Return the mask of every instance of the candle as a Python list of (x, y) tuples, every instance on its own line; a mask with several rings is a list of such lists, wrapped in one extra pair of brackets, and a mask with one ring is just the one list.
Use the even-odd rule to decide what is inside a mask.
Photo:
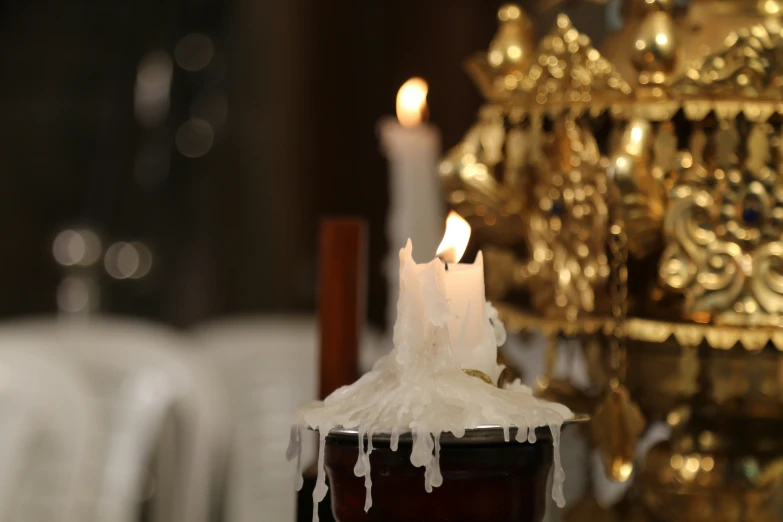
[(483, 259), (480, 251), (473, 264), (462, 264), (458, 263), (466, 249), (471, 231), (469, 224), (458, 213), (451, 211), (446, 221), (446, 231), (437, 250), (438, 257), (447, 264), (443, 277), (444, 288), (452, 318), (447, 325), (452, 356), (462, 369), (481, 371), (496, 383), (501, 370), (497, 363), (497, 347), (494, 331), (488, 318), (484, 282)]
[(426, 261), (435, 250), (441, 237), (444, 212), (443, 198), (437, 175), (437, 164), (440, 153), (440, 135), (435, 127), (423, 121), (423, 115), (427, 112), (426, 99), (428, 88), (426, 82), (418, 77), (405, 82), (397, 94), (397, 118), (386, 117), (379, 124), (378, 129), (382, 150), (389, 162), (389, 209), (387, 228), (390, 255), (386, 264), (388, 287), (387, 325), (394, 325), (399, 284), (397, 260), (397, 252), (411, 239), (421, 256), (418, 261)]
[[(535, 443), (535, 428), (549, 426), (552, 431), (554, 462), (553, 496), (560, 507), (564, 505), (562, 485), (565, 478), (559, 455), (560, 425), (573, 414), (564, 406), (539, 400), (518, 380), (502, 389), (463, 370), (479, 370), (496, 382), (498, 366), (495, 361), (497, 347), (483, 294), (483, 273), (481, 261), (471, 264), (446, 263), (436, 258), (425, 264), (417, 264), (412, 257), (413, 246), (410, 242), (399, 253), (400, 289), (392, 352), (376, 363), (371, 371), (352, 384), (338, 389), (323, 401), (317, 401), (301, 406), (295, 414), (287, 455), (301, 472), (301, 444), (304, 428), (318, 429), (320, 435), (318, 473), (313, 495), (313, 521), (317, 522), (317, 506), (327, 493), (325, 466), (326, 436), (335, 427), (357, 430), (359, 454), (354, 473), (365, 480), (365, 512), (372, 507), (371, 443), (365, 447), (364, 439), (380, 433), (390, 434), (390, 449), (397, 452), (399, 436), (404, 433), (412, 434), (410, 463), (424, 469), (424, 487), (428, 492), (444, 483), (439, 461), (440, 435), (447, 432), (461, 438), (467, 429), (491, 425), (501, 427), (510, 442), (510, 427), (517, 427), (515, 441)], [(457, 215), (447, 226), (446, 238), (459, 238), (459, 242), (444, 241), (442, 256), (457, 261), (467, 245), (466, 226)]]

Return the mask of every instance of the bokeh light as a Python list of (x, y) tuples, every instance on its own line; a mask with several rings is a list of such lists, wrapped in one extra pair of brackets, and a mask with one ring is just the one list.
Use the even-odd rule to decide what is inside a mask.
[(80, 266), (88, 266), (93, 264), (99, 259), (101, 252), (101, 242), (96, 233), (88, 229), (66, 229), (59, 233), (56, 237), (53, 243), (53, 254), (55, 259), (60, 265), (67, 266), (79, 265)]
[(193, 118), (184, 122), (178, 129), (176, 133), (175, 140), (176, 146), (180, 153), (187, 157), (194, 158), (200, 157), (206, 154), (212, 146), (214, 141), (214, 132), (210, 123), (202, 119)]
[(174, 52), (175, 60), (179, 66), (188, 71), (193, 72), (201, 70), (207, 67), (213, 58), (214, 52), (214, 48), (211, 40), (206, 35), (199, 33), (191, 33), (182, 38), (177, 44)]
[(168, 54), (162, 51), (153, 51), (145, 56), (138, 65), (134, 96), (135, 113), (138, 121), (143, 125), (149, 127), (155, 126), (163, 122), (168, 115), (170, 103), (170, 95), (173, 67), (172, 61)]
[(104, 259), (104, 266), (108, 274), (115, 279), (139, 279), (147, 275), (151, 269), (152, 265), (152, 255), (147, 246), (143, 243), (134, 241), (135, 242), (117, 242), (111, 245), (107, 250)]
[(70, 314), (75, 314), (88, 311), (96, 305), (97, 294), (94, 290), (94, 285), (90, 279), (83, 277), (66, 277), (61, 282), (57, 291), (57, 301), (58, 309), (62, 312)]

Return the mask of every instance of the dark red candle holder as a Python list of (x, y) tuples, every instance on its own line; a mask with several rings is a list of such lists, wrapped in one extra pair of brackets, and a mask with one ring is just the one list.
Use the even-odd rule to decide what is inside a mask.
[[(425, 492), (424, 469), (414, 467), (410, 461), (412, 440), (410, 435), (401, 435), (396, 453), (390, 449), (390, 437), (386, 435), (373, 435), (374, 450), (370, 456), (372, 485), (372, 506), (368, 513), (364, 511), (366, 492), (363, 478), (355, 476), (354, 469), (358, 456), (358, 433), (354, 430), (339, 429), (331, 431), (326, 440), (325, 463), (330, 485), (333, 514), (338, 522), (539, 522), (544, 514), (548, 476), (552, 465), (553, 447), (550, 428), (536, 429), (536, 443), (519, 443), (514, 440), (516, 430), (512, 428), (510, 442), (505, 442), (502, 428), (488, 426), (466, 431), (464, 438), (457, 438), (448, 433), (441, 435), (440, 467), (444, 482), (430, 493)], [(563, 427), (588, 420), (587, 416), (579, 416), (564, 422)]]

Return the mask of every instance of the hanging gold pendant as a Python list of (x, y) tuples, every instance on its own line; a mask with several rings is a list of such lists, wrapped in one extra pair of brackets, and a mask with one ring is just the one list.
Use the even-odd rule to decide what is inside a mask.
[(628, 480), (633, 470), (633, 462), (636, 445), (644, 429), (646, 422), (639, 408), (631, 399), (628, 389), (623, 385), (615, 382), (599, 406), (593, 418), (592, 427), (594, 436), (608, 475), (613, 481), (624, 482)]

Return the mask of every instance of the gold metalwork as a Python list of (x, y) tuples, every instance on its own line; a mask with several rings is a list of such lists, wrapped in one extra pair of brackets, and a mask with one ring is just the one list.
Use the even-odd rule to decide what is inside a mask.
[[(606, 101), (627, 97), (631, 91), (629, 84), (619, 77), (586, 37), (575, 29), (567, 17), (559, 16), (554, 30), (540, 42), (528, 68), (523, 71), (497, 67), (499, 51), (473, 57), (468, 66), (480, 88), (491, 101), (513, 103), (488, 105), (481, 110), (478, 122), (441, 163), (441, 173), (452, 205), (469, 220), (477, 235), (487, 237), (497, 246), (487, 250), (488, 263), (487, 286), (489, 297), (496, 299), (521, 288), (526, 289), (533, 300), (533, 306), (545, 315), (574, 319), (582, 313), (594, 313), (606, 286), (609, 271), (607, 257), (604, 251), (608, 210), (605, 170), (606, 162), (601, 156), (591, 129), (578, 117), (579, 110), (553, 122), (551, 130), (544, 130), (543, 118), (558, 107), (588, 107), (594, 104), (593, 91), (614, 93)], [(522, 257), (502, 245), (526, 243), (528, 256)], [(508, 21), (503, 23), (495, 41), (511, 42)], [(526, 47), (519, 37), (519, 26), (514, 24), (515, 46)], [(546, 114), (538, 113), (538, 107), (547, 109)], [(502, 9), (499, 17), (509, 17)]]
[(490, 385), (495, 386), (495, 384), (487, 374), (478, 370), (467, 369), (463, 369), (464, 373), (470, 376), (475, 377), (485, 382)]
[[(626, 320), (626, 334), (631, 339), (655, 345), (661, 345), (672, 339), (682, 346), (697, 346), (704, 343), (709, 347), (719, 350), (729, 350), (736, 347), (755, 353), (769, 345), (776, 347), (778, 351), (783, 351), (783, 329), (772, 327), (760, 327), (749, 329), (741, 326), (700, 324), (696, 323), (666, 321), (631, 317)], [(499, 311), (509, 332), (513, 333), (538, 331), (546, 335), (558, 334), (567, 337), (607, 335), (613, 331), (614, 323), (612, 319), (595, 317), (585, 317), (572, 322), (565, 322), (556, 318), (546, 319), (533, 314), (521, 311), (515, 307), (498, 303), (496, 307)]]
[(537, 331), (548, 337), (555, 334), (567, 337), (575, 337), (584, 335), (609, 334), (613, 329), (614, 322), (610, 319), (603, 317), (581, 316), (572, 321), (564, 321), (557, 317), (550, 318), (542, 317), (534, 313), (524, 311), (515, 306), (499, 302), (493, 304), (498, 310), (509, 333), (515, 333)]
[(751, 0), (693, 0), (685, 11), (674, 12), (664, 4), (672, 2), (649, 2), (638, 0), (625, 1), (623, 14), (625, 22), (621, 30), (605, 39), (600, 49), (622, 76), (631, 79), (639, 72), (633, 58), (637, 51), (635, 43), (641, 31), (641, 27), (650, 14), (659, 11), (671, 13), (672, 25), (667, 31), (673, 31), (673, 39), (676, 43), (677, 56), (668, 77), (674, 78), (682, 75), (694, 61), (701, 59), (707, 54), (714, 52), (723, 45), (727, 35), (741, 28), (749, 27), (765, 19), (768, 14), (763, 11), (765, 5), (771, 5), (777, 2), (760, 2), (762, 10)]
[(626, 325), (628, 290), (627, 245), (627, 237), (621, 222), (615, 222), (610, 229), (610, 247), (612, 267), (611, 273), (610, 290), (614, 326), (610, 340), (610, 356), (609, 365), (613, 380), (620, 382), (625, 380), (626, 340), (627, 336)]
[(520, 73), (528, 67), (532, 56), (534, 44), (532, 36), (532, 23), (526, 14), (517, 5), (508, 4), (501, 7), (498, 13), (499, 29), (497, 34), (490, 44), (487, 59), (488, 63), (494, 70), (506, 74)]
[[(770, 167), (773, 155), (777, 150), (772, 124), (752, 123), (742, 143), (738, 143), (738, 132), (732, 128), (740, 124), (735, 120), (730, 122), (723, 121), (717, 130), (705, 138), (709, 142), (720, 138), (724, 147), (721, 154), (703, 152), (682, 172), (681, 178), (674, 186), (664, 225), (666, 247), (660, 261), (660, 278), (665, 285), (686, 295), (684, 313), (692, 316), (713, 316), (715, 322), (734, 324), (766, 324), (783, 327), (783, 179)], [(745, 158), (742, 162), (736, 159), (741, 152)]]
[(623, 482), (629, 479), (634, 468), (633, 463), (636, 445), (645, 427), (645, 421), (639, 409), (631, 399), (630, 394), (624, 385), (616, 383), (608, 392), (602, 401), (593, 417), (592, 430), (607, 473), (612, 479)]
[[(660, 278), (665, 291), (683, 295), (680, 318), (720, 323), (781, 325), (783, 302), (783, 184), (779, 175), (781, 126), (770, 118), (783, 108), (783, 29), (777, 19), (768, 19), (726, 35), (721, 48), (680, 67), (673, 44), (681, 37), (668, 2), (628, 3), (629, 21), (638, 20), (630, 43), (644, 57), (626, 58), (640, 71), (634, 87), (563, 15), (535, 48), (529, 40), (529, 20), (520, 9), (507, 5), (500, 11), (501, 27), (489, 53), (472, 57), (469, 69), (491, 104), (482, 109), (478, 123), (442, 164), (441, 171), (451, 202), (495, 248), (488, 253), (488, 289), (496, 300), (524, 288), (538, 312), (571, 320), (584, 313), (599, 313), (609, 271), (605, 253), (607, 207), (605, 165), (622, 195), (616, 210), (630, 236), (629, 250), (637, 259), (656, 255), (663, 236), (664, 255), (660, 258)], [(602, 157), (588, 121), (608, 110), (615, 120), (610, 157)], [(671, 119), (680, 111), (692, 123), (687, 150), (678, 150), (678, 134)], [(724, 23), (725, 8), (737, 8), (735, 20), (750, 20), (748, 12), (727, 0), (718, 17)], [(528, 256), (519, 256), (518, 243), (526, 244)], [(765, 12), (775, 11), (771, 3), (755, 8)], [(693, 8), (700, 12), (706, 0)], [(557, 114), (548, 127), (544, 121)]]
[[(493, 102), (513, 102), (517, 108), (535, 111), (542, 108), (534, 104), (540, 104), (590, 107), (597, 102), (602, 103), (627, 98), (631, 93), (631, 86), (616, 72), (611, 64), (593, 47), (589, 38), (577, 30), (566, 15), (559, 15), (552, 31), (540, 41), (528, 68), (510, 70), (494, 66), (492, 50), (488, 53), (477, 53), (468, 62), (468, 71), (487, 99)], [(503, 23), (495, 41), (502, 41), (508, 24)], [(516, 44), (521, 49), (527, 47), (522, 38)], [(595, 99), (594, 93), (601, 95), (600, 101)]]
[(609, 388), (595, 413), (595, 420), (592, 425), (594, 437), (608, 475), (614, 480), (624, 482), (629, 479), (633, 470), (636, 444), (644, 430), (646, 422), (639, 408), (633, 401), (624, 383), (626, 375), (626, 321), (628, 284), (626, 235), (620, 222), (615, 222), (610, 229), (610, 247), (612, 268), (611, 273), (610, 290), (614, 323), (609, 342), (609, 369), (610, 375)]
[(605, 238), (607, 208), (605, 199), (606, 187), (604, 175), (598, 166), (599, 154), (591, 133), (572, 120), (556, 123), (552, 144), (547, 148), (548, 168), (543, 167), (532, 187), (533, 200), (539, 203), (529, 211), (526, 241), (532, 256), (523, 269), (521, 278), (531, 286), (534, 306), (545, 313), (575, 318), (580, 311), (593, 312), (596, 303), (595, 294), (608, 277), (608, 265), (606, 256), (602, 251)]
[[(514, 239), (511, 232), (503, 235), (506, 240), (525, 241), (531, 256), (522, 260), (512, 252), (499, 247), (487, 249), (487, 287), (489, 297), (496, 299), (519, 287), (530, 288), (535, 308), (547, 315), (574, 318), (581, 312), (594, 312), (596, 303), (596, 292), (604, 287), (609, 272), (607, 256), (602, 252), (606, 237), (607, 197), (606, 181), (598, 149), (590, 130), (571, 118), (555, 123), (553, 131), (544, 136), (530, 128), (518, 125), (508, 132), (523, 134), (519, 144), (540, 144), (535, 148), (523, 149), (510, 158), (505, 168), (507, 177), (501, 191), (490, 171), (500, 162), (491, 160), (501, 155), (502, 141), (486, 137), (499, 134), (494, 129), (501, 129), (502, 119), (498, 116), (486, 116), (490, 121), (479, 123), (475, 131), (482, 137), (471, 138), (476, 144), (466, 141), (451, 153), (442, 166), (450, 177), (455, 170), (459, 176), (450, 200), (475, 228), (499, 230), (498, 221), (508, 221), (510, 209), (516, 208), (515, 215), (522, 207), (522, 202), (536, 202), (524, 216), (523, 226), (515, 230), (519, 235)], [(466, 160), (464, 152), (468, 146), (471, 150), (481, 150), (480, 156), (471, 153)], [(500, 215), (492, 216), (491, 225), (487, 226), (487, 214), (496, 209)], [(511, 196), (520, 186), (524, 192), (518, 196)], [(484, 196), (488, 189), (493, 191), (491, 197)]]
[(648, 83), (663, 84), (667, 76), (675, 67), (678, 51), (676, 37), (674, 30), (674, 23), (667, 9), (659, 10), (654, 7), (658, 4), (644, 2), (651, 7), (650, 12), (646, 13), (641, 23), (633, 45), (634, 51), (632, 55), (632, 61), (639, 71), (639, 83)]
[[(695, 0), (680, 8), (670, 0), (624, 0), (622, 29), (596, 48), (565, 15), (558, 16), (554, 27), (536, 44), (530, 38), (530, 21), (521, 9), (505, 6), (500, 12), (501, 27), (488, 52), (471, 56), (467, 69), (487, 100), (475, 125), (441, 163), (441, 176), (450, 204), (470, 221), (476, 240), (485, 252), (487, 290), (511, 331), (539, 331), (551, 338), (580, 338), (596, 385), (603, 390), (597, 401), (548, 371), (538, 393), (594, 411), (593, 434), (609, 474), (618, 480), (630, 476), (635, 446), (646, 418), (667, 419), (673, 430), (672, 440), (653, 449), (637, 479), (642, 513), (659, 519), (741, 521), (783, 520), (783, 448), (779, 434), (783, 429), (783, 247), (783, 33), (781, 0)], [(550, 368), (558, 354), (554, 344), (547, 352)]]
[(771, 18), (760, 24), (749, 27), (744, 27), (727, 35), (723, 49), (689, 64), (683, 75), (674, 84), (684, 94), (698, 97), (719, 96), (727, 99), (740, 97), (751, 98), (755, 104), (760, 100), (782, 100), (780, 73), (783, 66), (776, 54), (783, 45), (783, 34), (779, 20)]
[(660, 229), (665, 210), (666, 197), (662, 182), (665, 173), (671, 169), (670, 165), (676, 149), (676, 139), (671, 125), (662, 125), (659, 132), (655, 134), (649, 121), (642, 118), (634, 118), (626, 124), (610, 164), (610, 171), (620, 199), (614, 210), (627, 228), (635, 233), (628, 239), (630, 252), (639, 257), (647, 255), (660, 245)]

